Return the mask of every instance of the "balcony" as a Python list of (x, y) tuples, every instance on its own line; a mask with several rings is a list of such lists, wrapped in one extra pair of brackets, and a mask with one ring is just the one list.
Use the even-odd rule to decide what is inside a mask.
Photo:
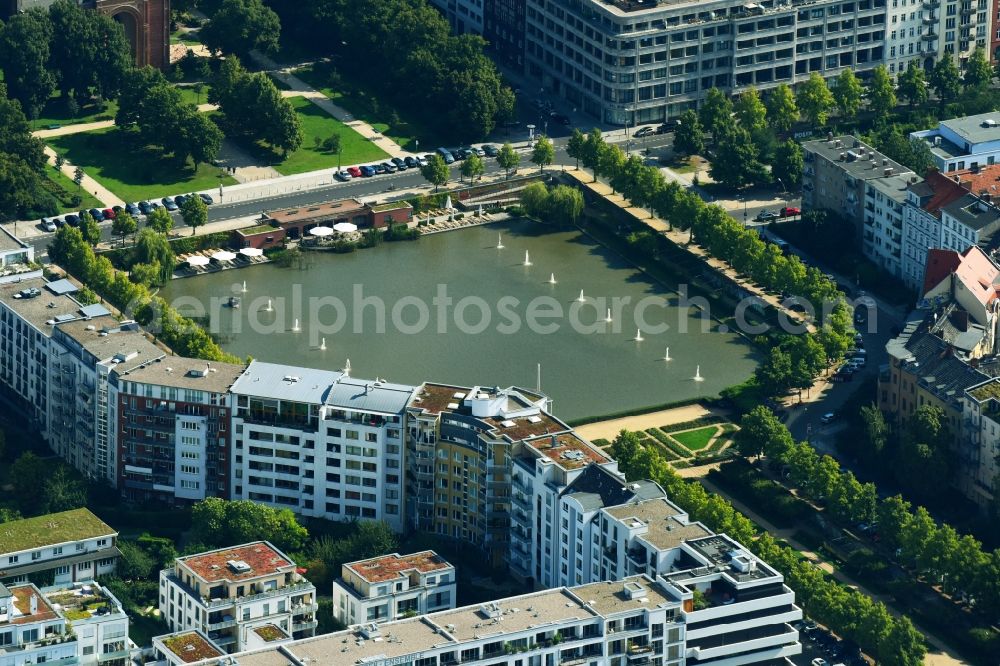
[(922, 19), (923, 23), (927, 25), (936, 25), (939, 19), (934, 16), (927, 16)]
[(921, 7), (932, 11), (938, 9), (940, 6), (940, 0), (924, 0)]
[(98, 662), (101, 663), (118, 659), (123, 659), (129, 657), (130, 651), (126, 649), (108, 653), (102, 654), (98, 657)]
[(305, 621), (307, 622), (292, 623), (291, 627), (293, 632), (297, 632), (313, 630), (318, 626), (318, 620)]
[(217, 622), (209, 622), (206, 626), (209, 631), (215, 631), (224, 629), (238, 625), (235, 619), (230, 620), (221, 620)]
[(934, 32), (930, 32), (923, 35), (922, 34), (922, 39), (925, 41), (932, 41), (937, 39), (938, 38), (938, 34)]

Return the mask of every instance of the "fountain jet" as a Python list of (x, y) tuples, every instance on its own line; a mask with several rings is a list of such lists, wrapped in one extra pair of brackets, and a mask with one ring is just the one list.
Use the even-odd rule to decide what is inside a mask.
[(548, 282), (550, 284), (556, 284), (556, 280), (554, 274), (555, 273), (551, 273)]
[(663, 358), (664, 361), (668, 362), (672, 360), (672, 359), (669, 354), (669, 347), (666, 347), (665, 354)]
[(502, 242), (502, 235), (498, 233), (498, 242), (496, 248), (497, 249), (504, 249), (505, 247)]
[(640, 327), (637, 331), (636, 335), (633, 339), (634, 341), (639, 342), (643, 341), (644, 339), (642, 335), (641, 334), (641, 329)]
[(700, 372), (700, 365), (696, 365), (696, 373), (693, 379), (693, 380), (697, 382), (704, 381), (704, 379), (701, 375)]
[(576, 301), (581, 303), (585, 302), (584, 292), (582, 288)]
[(326, 351), (327, 348), (325, 338), (322, 338), (321, 343), (319, 347), (320, 351)]
[(525, 252), (525, 256), (523, 264), (525, 266), (532, 266), (530, 259), (529, 251), (527, 249)]
[(294, 332), (298, 332), (301, 330), (299, 324), (299, 320), (296, 318), (294, 321), (293, 326), (291, 330)]

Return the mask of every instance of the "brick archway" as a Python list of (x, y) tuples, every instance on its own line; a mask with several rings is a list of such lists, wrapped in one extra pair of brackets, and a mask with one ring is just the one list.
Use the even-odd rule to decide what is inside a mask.
[(132, 46), (135, 61), (138, 66), (150, 65), (164, 70), (169, 64), (170, 0), (96, 0), (96, 9), (123, 24), (127, 38)]

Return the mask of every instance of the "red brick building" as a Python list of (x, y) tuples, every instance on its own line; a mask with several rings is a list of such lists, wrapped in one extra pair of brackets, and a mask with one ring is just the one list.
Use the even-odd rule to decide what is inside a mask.
[(149, 65), (161, 69), (166, 69), (169, 65), (170, 25), (170, 0), (96, 0), (95, 7), (97, 11), (109, 15), (123, 25), (126, 36), (132, 46), (136, 65), (141, 66)]

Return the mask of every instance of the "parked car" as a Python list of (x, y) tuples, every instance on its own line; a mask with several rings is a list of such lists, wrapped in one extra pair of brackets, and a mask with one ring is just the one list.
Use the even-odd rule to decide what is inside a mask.
[(168, 211), (178, 211), (179, 207), (174, 198), (169, 196), (162, 198), (161, 202), (164, 208)]
[(406, 170), (408, 166), (402, 158), (394, 157), (389, 160), (396, 166), (398, 171), (402, 171)]
[(40, 225), (43, 230), (47, 232), (52, 232), (56, 231), (57, 226), (53, 218), (43, 217), (40, 221)]
[(109, 220), (113, 220), (116, 218), (118, 213), (112, 208), (107, 208), (102, 211), (105, 219)]
[(104, 221), (105, 217), (104, 213), (101, 209), (93, 208), (88, 211), (92, 218), (93, 217), (95, 221), (99, 222)]
[(828, 661), (820, 657), (815, 657), (811, 662), (811, 666), (830, 666)]
[(634, 138), (640, 138), (648, 136), (655, 134), (655, 129), (649, 126), (645, 126), (640, 128), (634, 132)]
[(567, 126), (571, 125), (571, 119), (567, 115), (554, 112), (550, 114), (550, 118), (555, 122), (562, 125)]
[(116, 205), (111, 207), (112, 211), (114, 212), (116, 216), (126, 211), (124, 207), (119, 205)]
[(198, 194), (198, 195), (206, 205), (214, 205), (214, 199), (210, 195), (203, 193)]
[(671, 133), (675, 131), (679, 127), (680, 123), (679, 119), (674, 119), (660, 125), (656, 129), (656, 134), (662, 134)]
[(394, 173), (397, 171), (397, 167), (393, 163), (389, 162), (384, 162), (379, 165), (384, 169), (384, 173)]
[(496, 157), (499, 151), (495, 145), (489, 144), (485, 144), (482, 148), (485, 156), (490, 157)]
[(783, 207), (780, 211), (780, 217), (784, 218), (789, 217), (797, 216), (801, 215), (801, 210), (797, 207)]
[(361, 172), (364, 177), (371, 177), (377, 175), (377, 173), (373, 166), (366, 165), (360, 167)]
[(406, 156), (403, 161), (408, 168), (418, 168), (419, 164), (418, 160), (412, 156)]
[(844, 369), (835, 373), (831, 378), (831, 382), (838, 383), (849, 382), (853, 380), (853, 372), (847, 371)]
[(384, 174), (388, 172), (384, 164), (376, 164), (372, 165), (378, 175)]
[(428, 156), (421, 155), (416, 158), (418, 165), (418, 167), (422, 167), (427, 165), (428, 163)]
[(178, 207), (182, 206), (187, 199), (188, 199), (188, 195), (181, 194), (183, 195), (178, 195), (174, 197), (174, 202)]
[(446, 164), (453, 164), (455, 161), (455, 157), (448, 148), (440, 147), (436, 149), (436, 153), (442, 157)]
[(154, 208), (150, 202), (143, 200), (138, 203), (138, 208), (142, 215), (148, 215)]
[(362, 177), (361, 171), (360, 171), (359, 167), (355, 166), (350, 166), (347, 170), (353, 178), (358, 178)]
[(766, 222), (774, 220), (779, 218), (779, 215), (773, 211), (763, 210), (758, 213), (755, 217), (755, 221), (760, 222)]
[(126, 212), (130, 215), (134, 217), (138, 216), (142, 214), (139, 206), (135, 203), (127, 203), (124, 208)]
[(341, 170), (335, 173), (335, 178), (338, 180), (344, 182), (351, 180), (352, 178), (351, 174), (346, 170)]
[(865, 367), (866, 363), (866, 357), (862, 356), (856, 356), (849, 361), (849, 364), (858, 367)]
[(822, 424), (828, 424), (833, 422), (836, 418), (834, 412), (828, 412), (822, 416), (820, 420)]
[(79, 226), (80, 219), (79, 215), (75, 214), (67, 214), (64, 218), (65, 223), (70, 226), (75, 227)]

